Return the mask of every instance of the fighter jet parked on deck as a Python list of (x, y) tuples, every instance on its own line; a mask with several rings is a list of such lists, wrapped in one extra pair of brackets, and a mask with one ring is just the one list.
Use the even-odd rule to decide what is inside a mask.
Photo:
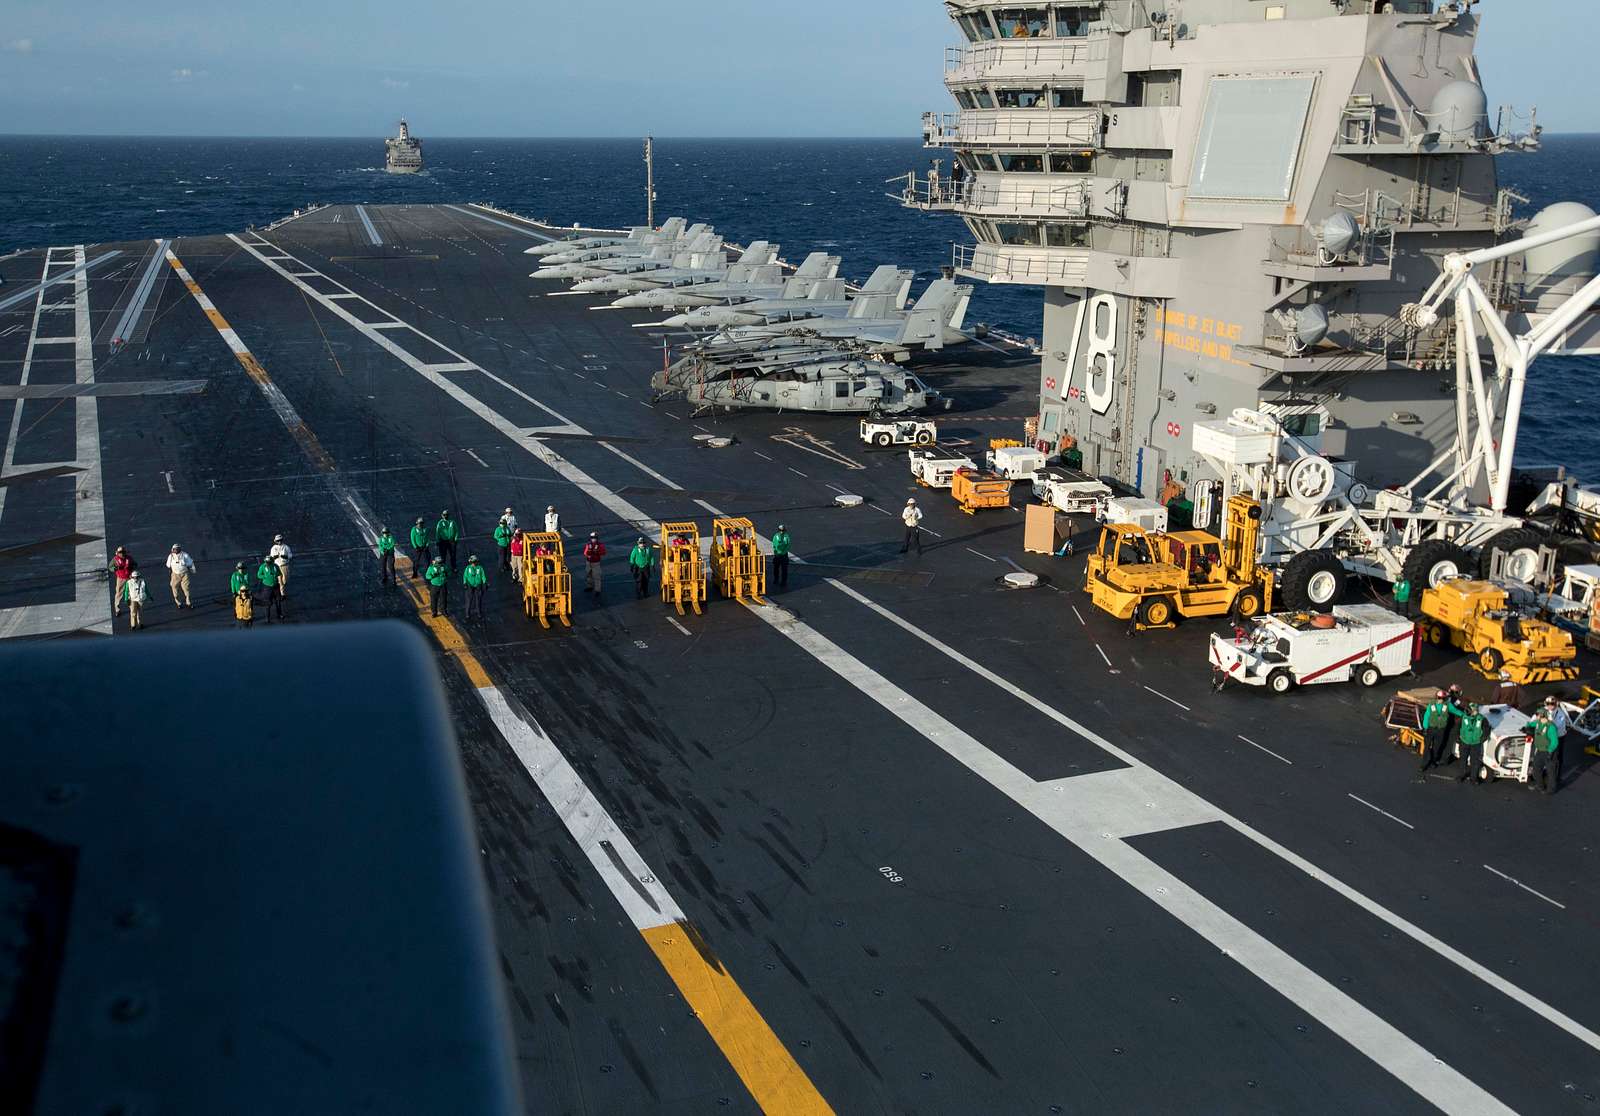
[(698, 254), (686, 267), (675, 264), (672, 268), (651, 270), (629, 275), (596, 277), (578, 282), (572, 288), (573, 293), (596, 294), (620, 294), (657, 288), (725, 280), (730, 275), (732, 267), (755, 268), (775, 261), (778, 249), (765, 241), (756, 241), (747, 247), (738, 260), (730, 265), (719, 246), (716, 252)]
[[(695, 256), (712, 257), (722, 252), (722, 240), (709, 230), (690, 240), (655, 244), (643, 253), (611, 256), (573, 262), (548, 262), (530, 275), (537, 279), (566, 279), (579, 280), (679, 267), (690, 267)], [(554, 261), (563, 257), (549, 257)]]
[(727, 278), (719, 281), (689, 282), (625, 295), (611, 304), (614, 308), (635, 309), (658, 308), (681, 308), (753, 301), (772, 298), (804, 298), (819, 282), (836, 277), (841, 258), (817, 251), (807, 257), (786, 282), (779, 264), (773, 263), (741, 275), (737, 264), (730, 268)]
[(641, 226), (631, 228), (623, 236), (593, 236), (551, 241), (525, 249), (525, 254), (543, 258), (566, 253), (582, 253), (604, 248), (612, 248), (644, 243), (647, 236), (659, 236), (674, 240), (682, 235), (686, 225), (685, 218), (670, 218), (658, 229)]
[[(885, 265), (876, 269), (858, 293), (850, 296), (842, 280), (819, 282), (804, 296), (798, 297), (791, 294), (728, 305), (702, 305), (657, 323), (658, 327), (711, 330), (821, 317), (844, 317), (853, 312), (859, 316), (884, 317), (904, 309), (914, 275), (913, 271)], [(687, 292), (691, 297), (700, 292), (692, 290)]]
[(844, 318), (815, 317), (728, 329), (714, 335), (700, 344), (707, 349), (730, 348), (757, 349), (784, 335), (822, 340), (847, 341), (876, 352), (908, 352), (915, 349), (937, 349), (969, 339), (960, 331), (973, 288), (947, 279), (934, 280), (909, 312), (873, 316), (875, 302), (883, 296), (859, 296)]

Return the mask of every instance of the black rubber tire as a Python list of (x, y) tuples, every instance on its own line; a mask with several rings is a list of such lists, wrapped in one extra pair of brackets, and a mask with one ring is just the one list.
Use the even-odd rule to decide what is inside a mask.
[(1279, 668), (1271, 673), (1268, 677), (1266, 685), (1270, 692), (1277, 695), (1283, 695), (1288, 693), (1292, 690), (1294, 685), (1292, 676), (1287, 669)]
[(1487, 675), (1497, 675), (1504, 665), (1504, 657), (1496, 648), (1486, 648), (1478, 654), (1478, 664), (1481, 670)]
[(873, 436), (874, 444), (881, 448), (888, 448), (892, 443), (892, 436), (886, 432), (881, 432)]
[[(1290, 611), (1311, 611), (1327, 613), (1344, 600), (1348, 575), (1340, 559), (1330, 551), (1312, 550), (1295, 555), (1286, 565), (1279, 582), (1280, 594), (1283, 606)], [(1327, 577), (1318, 575), (1332, 575), (1338, 588), (1332, 596), (1323, 601), (1314, 600), (1311, 592), (1314, 581), (1320, 584)]]
[(1382, 680), (1382, 673), (1374, 664), (1368, 663), (1357, 669), (1356, 678), (1361, 685), (1367, 688), (1376, 687)]
[(926, 446), (932, 444), (933, 440), (933, 435), (927, 431), (919, 431), (916, 436), (915, 441), (918, 446)]
[(1402, 577), (1412, 585), (1412, 600), (1418, 601), (1425, 590), (1436, 586), (1445, 567), (1453, 565), (1457, 574), (1462, 577), (1469, 576), (1477, 567), (1466, 550), (1450, 542), (1439, 540), (1431, 540), (1420, 544), (1414, 548), (1403, 566)]
[(1509, 554), (1525, 550), (1532, 551), (1536, 556), (1541, 546), (1545, 544), (1545, 538), (1540, 532), (1526, 528), (1514, 528), (1503, 532), (1490, 540), (1481, 550), (1478, 571), (1480, 577), (1489, 577), (1491, 570), (1493, 556), (1496, 551), (1503, 551)]
[(1239, 592), (1235, 597), (1232, 608), (1234, 615), (1239, 618), (1248, 619), (1260, 615), (1263, 610), (1262, 592), (1254, 588), (1247, 588)]
[(1140, 622), (1146, 626), (1157, 627), (1164, 627), (1173, 622), (1175, 609), (1171, 601), (1163, 597), (1151, 597), (1140, 606), (1139, 612)]

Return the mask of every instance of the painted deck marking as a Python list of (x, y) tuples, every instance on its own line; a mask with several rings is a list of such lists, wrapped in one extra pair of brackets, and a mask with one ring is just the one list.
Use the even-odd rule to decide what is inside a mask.
[(169, 240), (157, 240), (149, 261), (136, 288), (133, 296), (111, 335), (114, 342), (124, 342), (137, 323), (153, 288), (156, 278), (165, 262), (165, 253), (170, 244)]
[(998, 560), (970, 547), (965, 547), (966, 551), (991, 563), (998, 564)]
[(1142, 687), (1150, 693), (1187, 712), (1192, 712), (1190, 707), (1182, 703), (1147, 685)]
[(367, 213), (365, 206), (357, 204), (354, 208), (372, 245), (381, 246), (385, 243)]
[(692, 632), (682, 623), (675, 617), (669, 615), (667, 618), (670, 624), (686, 636), (692, 636)]
[(1414, 831), (1415, 826), (1350, 792), (1348, 797), (1371, 810)]
[[(109, 559), (107, 552), (103, 470), (98, 415), (98, 399), (90, 392), (73, 398), (75, 487), (73, 504), (74, 534), (80, 540), (73, 549), (73, 600), (19, 607), (0, 612), (0, 638), (77, 631), (112, 633), (110, 591), (104, 579)], [(95, 365), (92, 345), (88, 271), (96, 264), (120, 253), (113, 252), (86, 263), (85, 245), (47, 249), (23, 371), (24, 384), (33, 358), (34, 342), (46, 291), (57, 282), (71, 281), (74, 298), (63, 307), (74, 311), (74, 384), (91, 388), (95, 382)], [(9, 471), (14, 462), (23, 404), (18, 402), (0, 463), (0, 473)], [(7, 486), (0, 486), (0, 506), (2, 510)], [(50, 271), (71, 265), (69, 270), (57, 276)], [(55, 259), (56, 253), (71, 253), (67, 260)]]
[(1518, 880), (1484, 863), (1483, 867), (1492, 873), (1522, 889), (1551, 905), (1563, 910), (1567, 909), (1565, 905), (1537, 891)]
[(1083, 616), (1076, 606), (1074, 604), (1071, 608), (1081, 626), (1086, 626), (1086, 622)]
[(1238, 739), (1270, 755), (1284, 763), (1292, 766), (1293, 762), (1280, 754), (1242, 735), (1238, 735)]

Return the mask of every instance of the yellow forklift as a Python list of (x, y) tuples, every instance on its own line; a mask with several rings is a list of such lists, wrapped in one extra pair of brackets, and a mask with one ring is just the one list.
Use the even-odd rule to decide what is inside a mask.
[(525, 615), (538, 620), (543, 627), (548, 628), (553, 617), (566, 627), (571, 627), (572, 603), (572, 577), (565, 565), (563, 539), (558, 533), (524, 532), (521, 577)]
[(765, 556), (761, 550), (752, 521), (747, 518), (724, 517), (713, 520), (712, 559), (714, 579), (718, 592), (725, 598), (764, 604), (762, 597), (766, 590), (767, 569)]
[(1257, 616), (1272, 607), (1274, 572), (1257, 564), (1261, 511), (1258, 502), (1242, 495), (1229, 498), (1226, 511), (1226, 531), (1222, 538), (1204, 531), (1154, 532), (1132, 524), (1105, 524), (1097, 548), (1088, 558), (1085, 587), (1095, 606), (1117, 618), (1131, 621), (1136, 631), (1173, 628), (1178, 618), (1213, 617), (1231, 614), (1244, 618)]
[(684, 606), (688, 605), (699, 616), (707, 599), (708, 575), (702, 552), (698, 526), (691, 521), (661, 523), (661, 546), (660, 589), (662, 602), (674, 605), (679, 615), (685, 615)]

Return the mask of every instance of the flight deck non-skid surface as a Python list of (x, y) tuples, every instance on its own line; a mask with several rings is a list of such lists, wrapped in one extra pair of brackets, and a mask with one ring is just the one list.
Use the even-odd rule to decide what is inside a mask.
[[(1374, 693), (1350, 686), (1291, 694), (1210, 693), (1203, 624), (1130, 638), (1077, 592), (1083, 564), (1021, 553), (1022, 491), (1010, 508), (963, 516), (947, 495), (915, 487), (902, 454), (867, 451), (847, 419), (758, 414), (708, 418), (648, 395), (664, 344), (644, 313), (601, 311), (526, 277), (545, 229), (472, 206), (331, 206), (267, 231), (177, 240), (167, 261), (147, 242), (39, 251), (0, 261), (1, 295), (119, 253), (0, 310), (0, 386), (76, 384), (77, 397), (0, 399), (8, 442), (0, 494), (0, 635), (41, 638), (87, 629), (159, 644), (159, 632), (231, 625), (226, 575), (284, 532), (297, 552), (287, 603), (289, 623), (420, 616), (411, 593), (378, 587), (369, 529), (457, 514), (469, 552), (494, 564), (493, 524), (508, 504), (528, 527), (557, 505), (571, 552), (594, 530), (610, 548), (603, 598), (579, 594), (572, 630), (545, 630), (524, 617), (511, 579), (492, 569), (487, 616), (434, 626), (473, 797), (529, 1111), (1151, 1112), (1176, 1111), (1595, 1111), (1600, 1093), (1592, 784), (1571, 746), (1566, 786), (1549, 800), (1507, 783), (1469, 791), (1386, 744)], [(623, 562), (633, 540), (669, 518), (709, 521), (714, 511), (790, 528), (799, 562), (765, 608), (713, 599), (702, 617), (636, 599)], [(1033, 409), (1037, 362), (1016, 350), (977, 342), (918, 361), (917, 372), (956, 400), (945, 434), (1015, 437)], [(127, 546), (151, 576), (148, 635), (111, 624), (104, 552)], [(173, 610), (160, 561), (176, 541), (198, 562), (198, 609)], [(927, 509), (927, 553), (903, 558), (898, 510), (911, 495)], [(115, 327), (149, 273), (148, 337), (115, 346)], [(1007, 593), (998, 583), (1016, 564), (1045, 576), (1042, 589)], [(1428, 658), (1429, 678), (1476, 681), (1453, 656)], [(736, 441), (712, 450), (693, 436), (714, 431)], [(833, 505), (842, 491), (868, 497), (857, 509)], [(581, 789), (603, 814), (577, 817)]]

